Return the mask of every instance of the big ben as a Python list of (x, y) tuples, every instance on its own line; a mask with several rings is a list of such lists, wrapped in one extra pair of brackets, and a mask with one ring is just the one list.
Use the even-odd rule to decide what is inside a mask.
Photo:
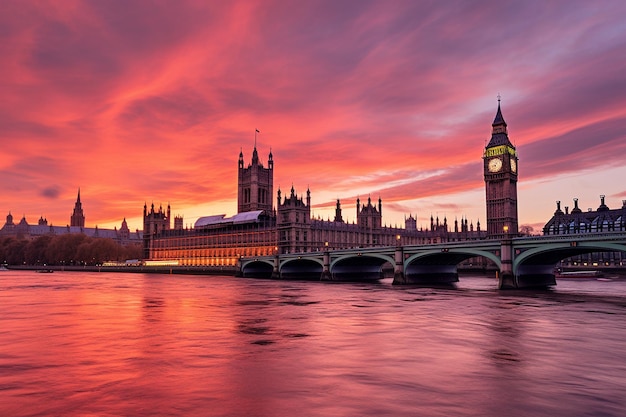
[(483, 157), (484, 165), (484, 176), (486, 188), (487, 234), (489, 238), (500, 239), (518, 236), (517, 195), (518, 159), (515, 147), (511, 143), (508, 136), (507, 125), (502, 115), (499, 97), (498, 99), (498, 109), (492, 125), (492, 134), (489, 142), (485, 149)]

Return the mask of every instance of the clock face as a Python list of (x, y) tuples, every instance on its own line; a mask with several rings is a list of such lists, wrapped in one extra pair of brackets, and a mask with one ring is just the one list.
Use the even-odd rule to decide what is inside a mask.
[(492, 158), (488, 163), (488, 168), (490, 172), (498, 172), (502, 167), (502, 160), (498, 158)]
[(512, 172), (516, 173), (517, 167), (515, 159), (511, 159), (510, 161), (510, 165)]

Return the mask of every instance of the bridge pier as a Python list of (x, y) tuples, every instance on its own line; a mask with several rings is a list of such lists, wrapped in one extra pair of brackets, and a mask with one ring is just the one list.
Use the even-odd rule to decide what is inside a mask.
[(279, 255), (277, 252), (274, 259), (274, 263), (272, 272), (271, 279), (279, 279), (281, 278), (280, 273), (280, 268), (279, 270), (280, 262)]
[(513, 248), (512, 241), (509, 237), (501, 241), (501, 249), (500, 253), (501, 259), (501, 267), (500, 272), (498, 275), (498, 289), (517, 289), (519, 286), (516, 278), (513, 272), (513, 266), (512, 262), (513, 254)]
[(394, 274), (393, 284), (406, 284), (406, 277), (404, 271), (403, 247), (399, 245), (396, 248), (394, 258), (395, 259)]
[(321, 280), (323, 281), (332, 280), (332, 275), (330, 272), (330, 253), (326, 247), (324, 252), (323, 253), (323, 266), (322, 273), (320, 279)]

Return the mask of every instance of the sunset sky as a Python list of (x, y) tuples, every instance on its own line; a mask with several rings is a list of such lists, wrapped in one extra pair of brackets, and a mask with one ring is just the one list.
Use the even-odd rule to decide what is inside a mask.
[(237, 156), (242, 149), (246, 163), (251, 161), (255, 128), (259, 130), (257, 149), (264, 164), (271, 147), (275, 161), (274, 188), (304, 194), (310, 186), (314, 216), (331, 217), (337, 197), (342, 201), (344, 219), (355, 220), (355, 198), (383, 199), (383, 223), (402, 225), (407, 214), (417, 215), (418, 226), (428, 226), (430, 216), (465, 218), (486, 225), (482, 156), (496, 111), (498, 93), (511, 140), (519, 150), (519, 222), (539, 228), (554, 214), (555, 199), (572, 208), (572, 198), (579, 198), (581, 209), (597, 208), (603, 193), (610, 208), (621, 207), (626, 190), (626, 1), (559, 1), (253, 1), (4, 1), (0, 2), (0, 185), (0, 228), (8, 212), (35, 225), (41, 215), (54, 225), (68, 225), (79, 187), (87, 227), (119, 227), (125, 216), (131, 229), (142, 228), (143, 203), (170, 206), (190, 226), (202, 215), (237, 213)]

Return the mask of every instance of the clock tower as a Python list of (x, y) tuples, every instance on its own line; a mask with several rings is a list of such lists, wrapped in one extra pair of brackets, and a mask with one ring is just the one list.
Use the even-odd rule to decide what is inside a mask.
[(518, 232), (517, 196), (518, 160), (515, 148), (509, 140), (506, 123), (502, 115), (500, 104), (500, 99), (498, 96), (498, 109), (492, 125), (492, 134), (489, 142), (485, 149), (483, 158), (484, 164), (484, 176), (486, 188), (487, 232), (488, 238), (497, 239), (503, 239), (507, 237), (516, 237)]

